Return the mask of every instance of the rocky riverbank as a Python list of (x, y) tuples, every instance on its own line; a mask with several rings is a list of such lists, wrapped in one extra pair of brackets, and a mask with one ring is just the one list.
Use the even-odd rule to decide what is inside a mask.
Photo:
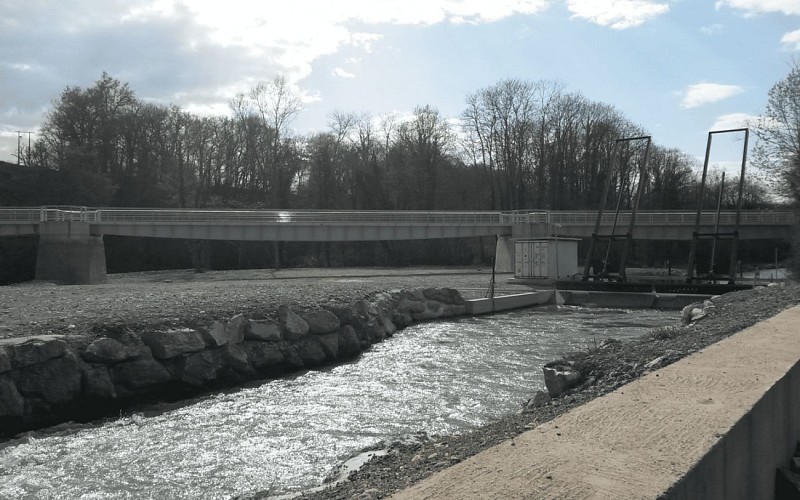
[(175, 324), (96, 324), (91, 335), (31, 335), (0, 339), (0, 437), (7, 437), (24, 430), (50, 425), (67, 420), (86, 420), (104, 415), (141, 400), (176, 399), (211, 389), (237, 386), (247, 381), (279, 376), (299, 370), (348, 360), (414, 322), (464, 315), (466, 309), (464, 300), (458, 291), (450, 288), (399, 289), (372, 294), (348, 304), (327, 304), (322, 308), (281, 305), (274, 310), (253, 311), (206, 323), (193, 320)]
[[(303, 494), (299, 498), (323, 500), (332, 499), (372, 499), (385, 497), (451, 465), (556, 417), (592, 399), (608, 393), (648, 372), (672, 363), (745, 328), (800, 303), (800, 284), (787, 284), (726, 294), (687, 309), (684, 324), (657, 329), (639, 340), (628, 342), (607, 342), (587, 350), (570, 354), (553, 364), (562, 371), (573, 371), (579, 374), (575, 387), (554, 398), (541, 393), (534, 397), (538, 388), (531, 387), (531, 400), (518, 412), (467, 433), (451, 436), (424, 436), (413, 442), (382, 443), (385, 453), (375, 455), (360, 469), (349, 473), (346, 478), (320, 491)], [(253, 498), (267, 498), (266, 492)]]

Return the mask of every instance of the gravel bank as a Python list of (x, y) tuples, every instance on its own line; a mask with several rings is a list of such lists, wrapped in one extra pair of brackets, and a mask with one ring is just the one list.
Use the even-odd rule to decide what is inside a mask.
[[(329, 269), (303, 269), (194, 272), (190, 270), (149, 272), (109, 275), (108, 284), (62, 286), (44, 282), (30, 282), (17, 285), (0, 287), (0, 338), (20, 337), (42, 334), (82, 335), (88, 337), (98, 335), (107, 325), (120, 324), (147, 326), (154, 324), (177, 325), (205, 324), (217, 319), (227, 319), (239, 313), (258, 314), (276, 310), (279, 305), (286, 304), (298, 310), (314, 308), (324, 304), (345, 304), (371, 293), (387, 289), (429, 287), (450, 287), (460, 290), (466, 298), (483, 297), (490, 283), (491, 269), (467, 268), (333, 268)], [(513, 293), (529, 290), (524, 286), (503, 284), (512, 275), (504, 274), (497, 277), (498, 288)]]
[[(706, 317), (689, 326), (674, 326), (655, 330), (643, 338), (626, 343), (610, 342), (589, 351), (575, 353), (569, 357), (582, 372), (596, 381), (581, 390), (538, 407), (525, 407), (519, 412), (464, 434), (452, 436), (429, 436), (414, 444), (398, 443), (387, 444), (389, 453), (372, 458), (362, 469), (350, 473), (347, 479), (321, 491), (300, 495), (306, 499), (363, 499), (382, 498), (419, 481), (440, 470), (556, 417), (585, 402), (608, 393), (651, 370), (667, 365), (760, 321), (800, 303), (800, 285), (790, 284), (727, 294), (715, 300), (715, 307), (708, 310)], [(531, 388), (532, 397), (537, 388)]]

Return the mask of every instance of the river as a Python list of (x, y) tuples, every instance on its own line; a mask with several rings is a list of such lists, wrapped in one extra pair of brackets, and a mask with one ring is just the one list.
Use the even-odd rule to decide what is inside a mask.
[(466, 318), (421, 324), (403, 330), (350, 363), (266, 382), (234, 391), (209, 395), (179, 404), (147, 408), (111, 420), (89, 424), (67, 424), (0, 443), (0, 499), (35, 498), (103, 499), (114, 498), (224, 498), (260, 490), (281, 494), (316, 486), (333, 468), (361, 449), (418, 433), (449, 434), (462, 432), (516, 410), (538, 390), (544, 388), (541, 365), (568, 351), (590, 347), (608, 337), (631, 339), (654, 327), (675, 323), (680, 319), (677, 311), (594, 309), (570, 307), (541, 307), (480, 318)]

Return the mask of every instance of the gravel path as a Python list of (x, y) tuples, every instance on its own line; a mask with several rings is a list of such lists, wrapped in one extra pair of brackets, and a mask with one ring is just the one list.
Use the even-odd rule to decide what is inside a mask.
[(640, 339), (629, 342), (610, 342), (590, 351), (579, 352), (568, 357), (593, 381), (581, 390), (538, 407), (525, 407), (517, 414), (511, 415), (464, 434), (451, 436), (430, 436), (415, 444), (390, 443), (387, 455), (373, 457), (362, 469), (350, 473), (347, 479), (321, 491), (302, 495), (306, 499), (364, 499), (382, 498), (419, 481), (438, 471), (558, 416), (594, 398), (604, 395), (654, 369), (674, 362), (684, 357), (800, 302), (800, 285), (792, 284), (731, 293), (714, 300), (715, 307), (708, 310), (706, 317), (689, 326), (676, 326), (657, 329)]

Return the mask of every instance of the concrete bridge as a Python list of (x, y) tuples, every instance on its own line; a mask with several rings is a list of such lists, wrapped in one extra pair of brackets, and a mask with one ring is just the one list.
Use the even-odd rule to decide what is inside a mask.
[[(193, 209), (99, 209), (83, 207), (22, 207), (18, 208), (0, 208), (0, 236), (39, 235), (36, 279), (51, 279), (74, 283), (94, 283), (104, 281), (106, 272), (102, 236), (107, 235), (142, 237), (250, 241), (363, 241), (428, 239), (500, 235), (503, 253), (512, 251), (511, 240), (556, 235), (562, 237), (591, 237), (597, 217), (596, 211), (521, 211), (507, 212), (485, 211), (343, 211), (321, 210), (215, 210)], [(691, 240), (695, 225), (696, 211), (638, 211), (632, 239)], [(789, 228), (800, 221), (800, 213), (789, 211), (746, 211), (741, 214), (739, 233), (740, 239), (767, 239), (789, 237)], [(708, 213), (701, 215), (701, 231), (710, 232), (719, 224), (719, 231), (731, 231), (735, 228), (736, 212)], [(600, 226), (604, 234), (625, 235), (632, 213), (623, 211), (615, 220), (615, 213), (604, 213)]]

